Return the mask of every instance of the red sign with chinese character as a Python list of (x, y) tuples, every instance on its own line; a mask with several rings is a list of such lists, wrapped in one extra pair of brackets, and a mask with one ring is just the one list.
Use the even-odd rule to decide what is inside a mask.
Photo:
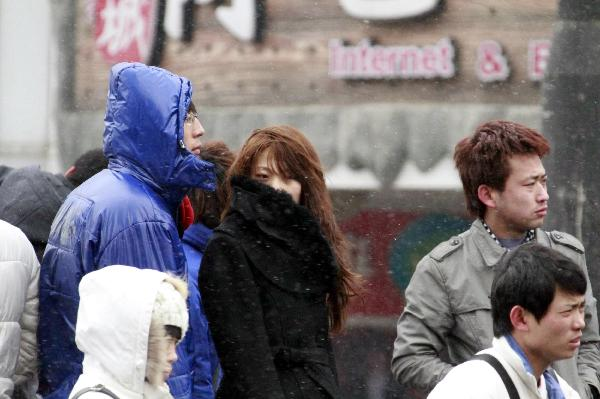
[(95, 10), (95, 35), (96, 47), (102, 54), (107, 62), (112, 63), (123, 61), (129, 61), (148, 62), (152, 53), (158, 21), (157, 17), (159, 0), (97, 0)]

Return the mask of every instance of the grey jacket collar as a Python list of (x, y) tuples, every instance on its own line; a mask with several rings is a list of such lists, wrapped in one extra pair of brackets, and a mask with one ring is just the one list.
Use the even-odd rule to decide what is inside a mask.
[[(492, 267), (497, 264), (508, 251), (507, 249), (502, 247), (495, 242), (486, 230), (480, 220), (478, 219), (473, 222), (469, 231), (470, 234), (473, 238), (473, 242), (478, 249), (487, 267)], [(546, 245), (548, 240), (546, 233), (542, 229), (538, 228), (536, 231), (536, 242)]]

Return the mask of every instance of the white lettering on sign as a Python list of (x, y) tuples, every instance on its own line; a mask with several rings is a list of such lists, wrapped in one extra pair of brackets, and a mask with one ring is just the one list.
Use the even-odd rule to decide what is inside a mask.
[[(256, 0), (232, 0), (230, 6), (221, 5), (216, 7), (215, 14), (218, 21), (226, 30), (239, 40), (246, 41), (251, 41), (256, 40), (258, 33), (258, 19), (257, 4)], [(183, 10), (186, 0), (167, 0), (167, 4), (164, 25), (166, 33), (173, 39), (181, 39), (183, 32)], [(195, 0), (195, 4), (206, 5), (213, 2), (215, 0)]]
[(391, 20), (411, 18), (425, 14), (435, 9), (439, 4), (441, 0), (339, 0), (340, 5), (347, 14), (355, 18), (371, 20)]
[(124, 59), (145, 60), (150, 51), (154, 30), (152, 25), (154, 21), (154, 1), (146, 0), (108, 0), (97, 2), (96, 45), (110, 61), (116, 56)]
[(546, 70), (550, 54), (551, 42), (550, 40), (533, 40), (529, 42), (528, 49), (528, 74), (531, 81), (540, 81), (543, 79), (545, 71)]
[(508, 62), (503, 52), (502, 46), (497, 42), (492, 40), (488, 40), (480, 43), (477, 53), (476, 73), (480, 81), (485, 82), (503, 81), (507, 79), (510, 74), (510, 69), (508, 65)]
[(163, 24), (165, 32), (170, 38), (179, 40), (183, 37), (184, 5), (187, 0), (167, 0), (166, 4), (164, 21)]
[(225, 29), (226, 29), (236, 38), (243, 41), (251, 41), (255, 39), (257, 35), (257, 6), (255, 0), (232, 0), (230, 7), (222, 6), (217, 7), (216, 12), (217, 19)]
[(440, 78), (447, 79), (453, 77), (455, 73), (454, 55), (455, 51), (450, 39), (444, 38), (433, 45), (423, 46), (372, 46), (369, 40), (363, 40), (356, 46), (345, 46), (340, 39), (329, 40), (329, 76), (339, 79), (425, 79)]

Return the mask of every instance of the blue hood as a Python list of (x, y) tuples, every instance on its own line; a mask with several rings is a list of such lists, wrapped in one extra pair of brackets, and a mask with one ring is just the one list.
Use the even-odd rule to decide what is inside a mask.
[(120, 63), (113, 66), (111, 70), (106, 112), (104, 136), (104, 153), (109, 161), (109, 169), (132, 174), (152, 187), (173, 208), (178, 205), (189, 188), (198, 187), (207, 190), (215, 190), (215, 178), (212, 164), (201, 160), (184, 147), (183, 140), (183, 124), (192, 96), (192, 87), (190, 81), (157, 67), (153, 67), (138, 63)]

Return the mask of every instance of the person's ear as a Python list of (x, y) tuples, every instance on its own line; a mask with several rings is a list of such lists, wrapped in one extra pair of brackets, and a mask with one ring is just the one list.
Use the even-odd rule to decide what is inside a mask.
[(492, 209), (496, 208), (496, 203), (495, 198), (496, 190), (486, 185), (480, 185), (477, 190), (478, 199), (487, 207)]
[(515, 304), (510, 311), (509, 316), (513, 329), (517, 331), (529, 331), (529, 325), (531, 318), (532, 314), (521, 306)]
[(72, 166), (70, 166), (64, 174), (65, 177), (67, 177), (71, 175), (71, 174), (75, 172), (76, 168), (73, 164)]

